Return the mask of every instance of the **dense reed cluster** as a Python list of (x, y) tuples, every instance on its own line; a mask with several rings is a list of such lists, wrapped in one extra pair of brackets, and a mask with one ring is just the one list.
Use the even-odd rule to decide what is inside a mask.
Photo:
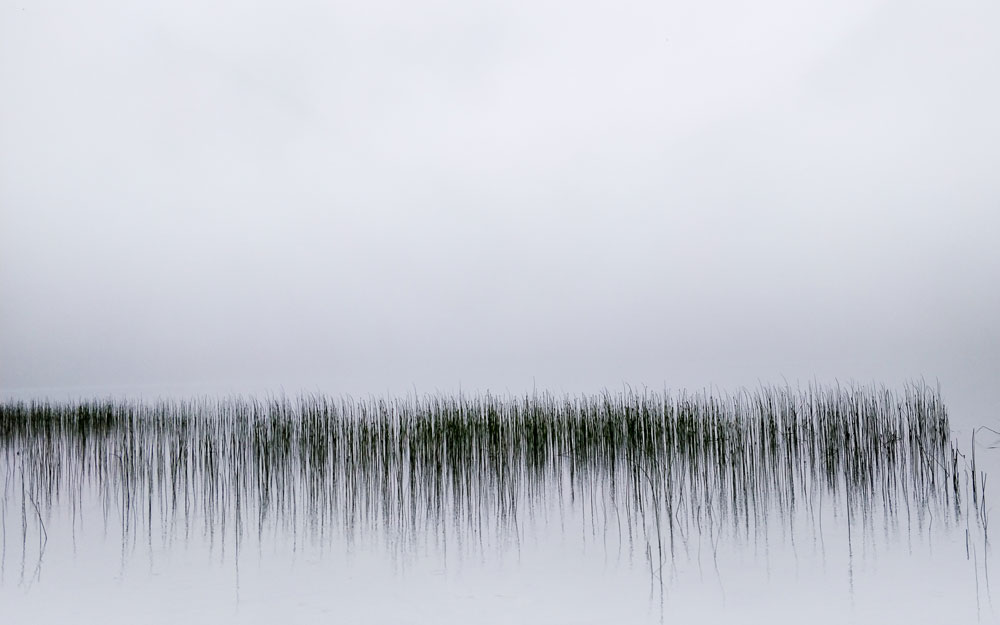
[(918, 385), (899, 393), (879, 388), (765, 388), (728, 395), (633, 392), (562, 398), (545, 394), (522, 397), (481, 396), (351, 400), (319, 397), (169, 401), (0, 402), (0, 452), (5, 482), (3, 506), (43, 519), (57, 506), (78, 508), (89, 497), (103, 502), (104, 514), (128, 533), (161, 531), (165, 535), (231, 530), (240, 535), (287, 529), (309, 533), (374, 531), (404, 542), (457, 531), (476, 536), (516, 533), (523, 519), (578, 504), (629, 536), (641, 536), (661, 554), (673, 549), (676, 534), (712, 528), (751, 537), (771, 519), (792, 519), (798, 510), (833, 504), (849, 515), (921, 522), (930, 514), (959, 514), (958, 455), (951, 442), (947, 414), (938, 393)]

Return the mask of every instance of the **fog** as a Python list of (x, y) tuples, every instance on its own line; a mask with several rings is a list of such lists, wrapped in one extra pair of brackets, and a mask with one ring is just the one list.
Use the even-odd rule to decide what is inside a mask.
[(986, 418), (1000, 415), (1000, 175), (999, 5), (989, 1), (889, 2), (561, 2), (397, 2), (55, 1), (1, 0), (0, 19), (0, 389), (4, 394), (103, 393), (134, 389), (216, 392), (269, 389), (361, 394), (476, 390), (578, 392), (632, 386), (697, 388), (838, 379), (897, 383), (922, 376)]

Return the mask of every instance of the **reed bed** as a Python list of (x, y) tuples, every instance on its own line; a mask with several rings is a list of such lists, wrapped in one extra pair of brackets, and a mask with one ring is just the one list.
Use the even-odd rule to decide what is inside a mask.
[(517, 534), (525, 519), (573, 507), (589, 510), (592, 525), (601, 524), (644, 544), (650, 559), (665, 560), (690, 533), (723, 531), (746, 539), (819, 506), (833, 506), (851, 519), (905, 520), (909, 524), (960, 517), (959, 454), (951, 440), (947, 414), (938, 392), (917, 384), (897, 392), (875, 387), (789, 389), (768, 387), (734, 394), (627, 392), (575, 397), (549, 395), (350, 399), (320, 396), (148, 402), (115, 400), (67, 403), (9, 401), (0, 404), (0, 458), (4, 472), (3, 518), (37, 518), (40, 525), (56, 508), (82, 508), (88, 497), (100, 500), (106, 523), (114, 522), (126, 536), (156, 533), (164, 537), (233, 532), (236, 536), (291, 531), (311, 535), (377, 533), (399, 543)]

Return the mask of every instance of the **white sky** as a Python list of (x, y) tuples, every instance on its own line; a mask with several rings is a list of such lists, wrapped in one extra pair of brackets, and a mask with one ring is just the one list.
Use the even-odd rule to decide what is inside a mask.
[(530, 1), (90, 1), (0, 0), (0, 389), (277, 388), (353, 393), (470, 389), (579, 391), (630, 384), (672, 388), (829, 378), (896, 381), (923, 376), (1000, 408), (1000, 79), (1000, 5), (991, 0), (922, 2)]

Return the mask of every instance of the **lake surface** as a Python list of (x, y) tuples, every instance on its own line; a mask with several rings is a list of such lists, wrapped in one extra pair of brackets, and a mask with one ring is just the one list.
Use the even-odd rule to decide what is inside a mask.
[(5, 402), (2, 415), (3, 541), (0, 598), (15, 622), (190, 622), (523, 623), (794, 622), (994, 622), (988, 537), (990, 432), (980, 430), (975, 473), (970, 445), (956, 445), (965, 432), (955, 428), (938, 393), (921, 385), (893, 391), (872, 387), (765, 388), (731, 395), (630, 393), (561, 397), (538, 395), (349, 400), (323, 397), (170, 401)]

